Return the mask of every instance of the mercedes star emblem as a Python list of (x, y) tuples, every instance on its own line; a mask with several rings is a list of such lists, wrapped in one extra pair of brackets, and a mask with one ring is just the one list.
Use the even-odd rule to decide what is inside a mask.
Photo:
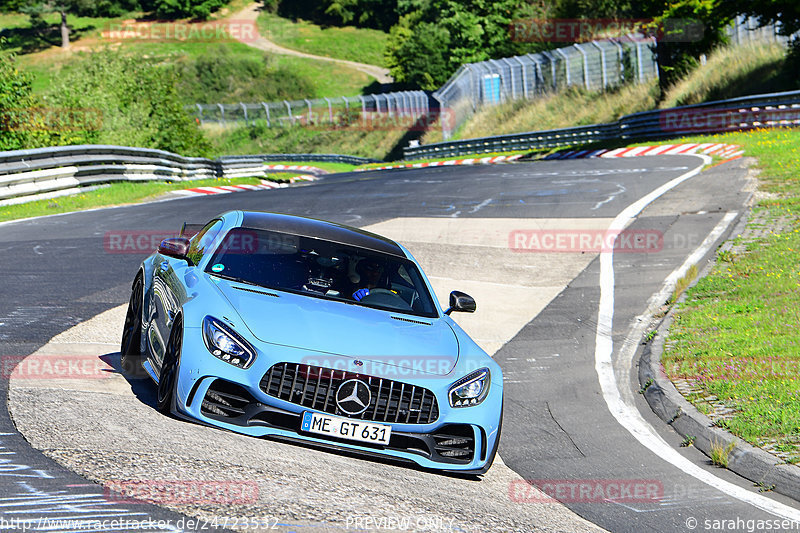
[(336, 403), (340, 410), (349, 415), (357, 415), (363, 413), (369, 406), (371, 399), (371, 392), (369, 386), (364, 382), (358, 379), (351, 379), (342, 383), (339, 387), (336, 393)]

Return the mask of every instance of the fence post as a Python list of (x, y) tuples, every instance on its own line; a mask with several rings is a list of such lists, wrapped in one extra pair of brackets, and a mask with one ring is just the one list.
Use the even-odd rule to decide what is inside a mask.
[(308, 109), (307, 116), (307, 120), (308, 124), (312, 124), (312, 105), (309, 99), (304, 99), (304, 102), (306, 102)]
[(199, 111), (199, 115), (198, 120), (199, 120), (201, 125), (203, 124), (203, 110), (202, 105), (198, 103), (196, 106), (197, 107)]
[(363, 96), (359, 95), (358, 97), (361, 101), (362, 107), (362, 123), (365, 128), (366, 126), (366, 119), (367, 121), (366, 114), (366, 106), (365, 99)]
[(225, 126), (225, 121), (224, 108), (222, 104), (217, 104), (221, 114), (221, 121), (223, 126)]
[(566, 79), (566, 83), (567, 87), (571, 86), (571, 79), (569, 65), (569, 57), (560, 49), (554, 49), (554, 53), (558, 54), (564, 58), (565, 69)]
[(558, 86), (557, 87), (556, 70), (556, 64), (554, 55), (547, 51), (542, 52), (542, 54), (547, 59), (550, 64), (551, 69), (552, 83), (553, 90), (557, 90)]
[(271, 122), (270, 118), (269, 107), (267, 103), (263, 102), (261, 102), (261, 104), (264, 108), (268, 127), (271, 127)]
[(332, 123), (333, 123), (332, 107), (331, 101), (326, 97), (324, 97), (324, 100), (328, 103), (329, 115), (329, 122)]
[(618, 71), (618, 81), (625, 82), (624, 52), (624, 48), (620, 42), (614, 39), (613, 43), (617, 46), (618, 50), (618, 62), (619, 66)]
[(606, 65), (605, 52), (603, 48), (594, 40), (590, 42), (594, 46), (599, 50), (601, 59), (601, 72), (603, 88), (607, 88), (608, 84)]
[(245, 121), (245, 125), (248, 126), (249, 126), (247, 110), (245, 104), (241, 102), (239, 102), (239, 104), (243, 111)]
[(284, 101), (285, 105), (286, 105), (291, 124), (294, 125), (295, 123), (295, 119), (289, 101), (285, 100)]
[(347, 99), (347, 97), (342, 97), (342, 99), (344, 100), (346, 111), (346, 113), (349, 117), (349, 102)]
[(526, 66), (524, 62), (521, 57), (515, 55), (515, 58), (520, 65), (521, 69), (522, 78), (523, 98), (528, 100), (528, 85), (527, 78), (525, 70), (526, 70)]
[(503, 58), (499, 60), (499, 61), (506, 65), (509, 71), (509, 79), (510, 77), (509, 83), (511, 87), (511, 95), (512, 99), (516, 100), (516, 90), (515, 79), (513, 71), (513, 67), (510, 63), (509, 58)]
[(588, 61), (587, 54), (579, 44), (575, 43), (574, 46), (581, 53), (583, 61), (583, 71), (584, 85), (587, 91), (591, 88), (589, 86), (588, 67)]
[(385, 98), (387, 106), (387, 113), (389, 117), (393, 117), (392, 104), (392, 100), (395, 98), (392, 94), (390, 99), (390, 96), (391, 93), (381, 95)]
[(642, 84), (644, 80), (643, 65), (641, 50), (641, 44), (637, 39), (636, 44), (636, 52), (638, 68), (638, 82)]
[[(442, 130), (442, 135), (444, 140), (448, 140), (452, 134), (449, 130), (447, 120), (444, 119), (443, 111), (445, 107), (444, 103), (434, 92), (433, 97), (439, 105), (438, 114)], [(430, 117), (430, 110), (429, 115)]]

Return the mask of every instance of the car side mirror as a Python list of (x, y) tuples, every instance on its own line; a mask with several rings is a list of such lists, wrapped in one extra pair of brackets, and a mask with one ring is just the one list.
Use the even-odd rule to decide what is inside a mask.
[(191, 261), (188, 260), (187, 254), (189, 249), (190, 243), (189, 239), (182, 237), (175, 237), (173, 238), (169, 238), (162, 240), (158, 248), (158, 253), (179, 259), (185, 259), (191, 266)]
[(471, 313), (476, 311), (476, 302), (471, 296), (459, 291), (451, 291), (449, 298), (449, 307), (444, 313), (448, 315), (454, 311)]

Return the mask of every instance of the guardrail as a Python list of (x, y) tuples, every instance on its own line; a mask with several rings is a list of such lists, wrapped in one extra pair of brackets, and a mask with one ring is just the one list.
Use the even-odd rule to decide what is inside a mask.
[(659, 137), (664, 139), (694, 134), (714, 133), (750, 129), (760, 127), (780, 127), (800, 125), (800, 91), (786, 92), (749, 96), (700, 104), (643, 112), (625, 116), (616, 122), (552, 130), (510, 134), (417, 146), (404, 148), (404, 159), (419, 159), (522, 150), (540, 150), (618, 140)]
[(216, 159), (183, 156), (160, 150), (104, 145), (78, 145), (0, 152), (0, 204), (19, 203), (74, 192), (91, 185), (118, 181), (187, 181), (223, 177), (265, 176), (268, 172), (289, 171), (315, 174), (314, 169), (276, 169), (266, 163), (279, 161), (294, 162), (306, 162), (315, 161), (360, 164), (378, 162), (377, 160), (344, 155), (328, 154), (271, 154), (248, 156), (227, 156)]

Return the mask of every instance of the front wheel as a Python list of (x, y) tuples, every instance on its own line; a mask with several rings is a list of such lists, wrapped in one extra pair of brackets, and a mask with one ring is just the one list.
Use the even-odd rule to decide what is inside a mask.
[(141, 349), (143, 294), (143, 278), (138, 274), (134, 282), (126, 315), (120, 347), (121, 359), (121, 367), (124, 373), (135, 378), (142, 378), (147, 376), (142, 366), (143, 356)]
[(162, 364), (158, 385), (157, 404), (158, 411), (170, 415), (177, 385), (177, 375), (181, 352), (183, 331), (182, 320), (179, 316), (175, 321), (172, 328)]

